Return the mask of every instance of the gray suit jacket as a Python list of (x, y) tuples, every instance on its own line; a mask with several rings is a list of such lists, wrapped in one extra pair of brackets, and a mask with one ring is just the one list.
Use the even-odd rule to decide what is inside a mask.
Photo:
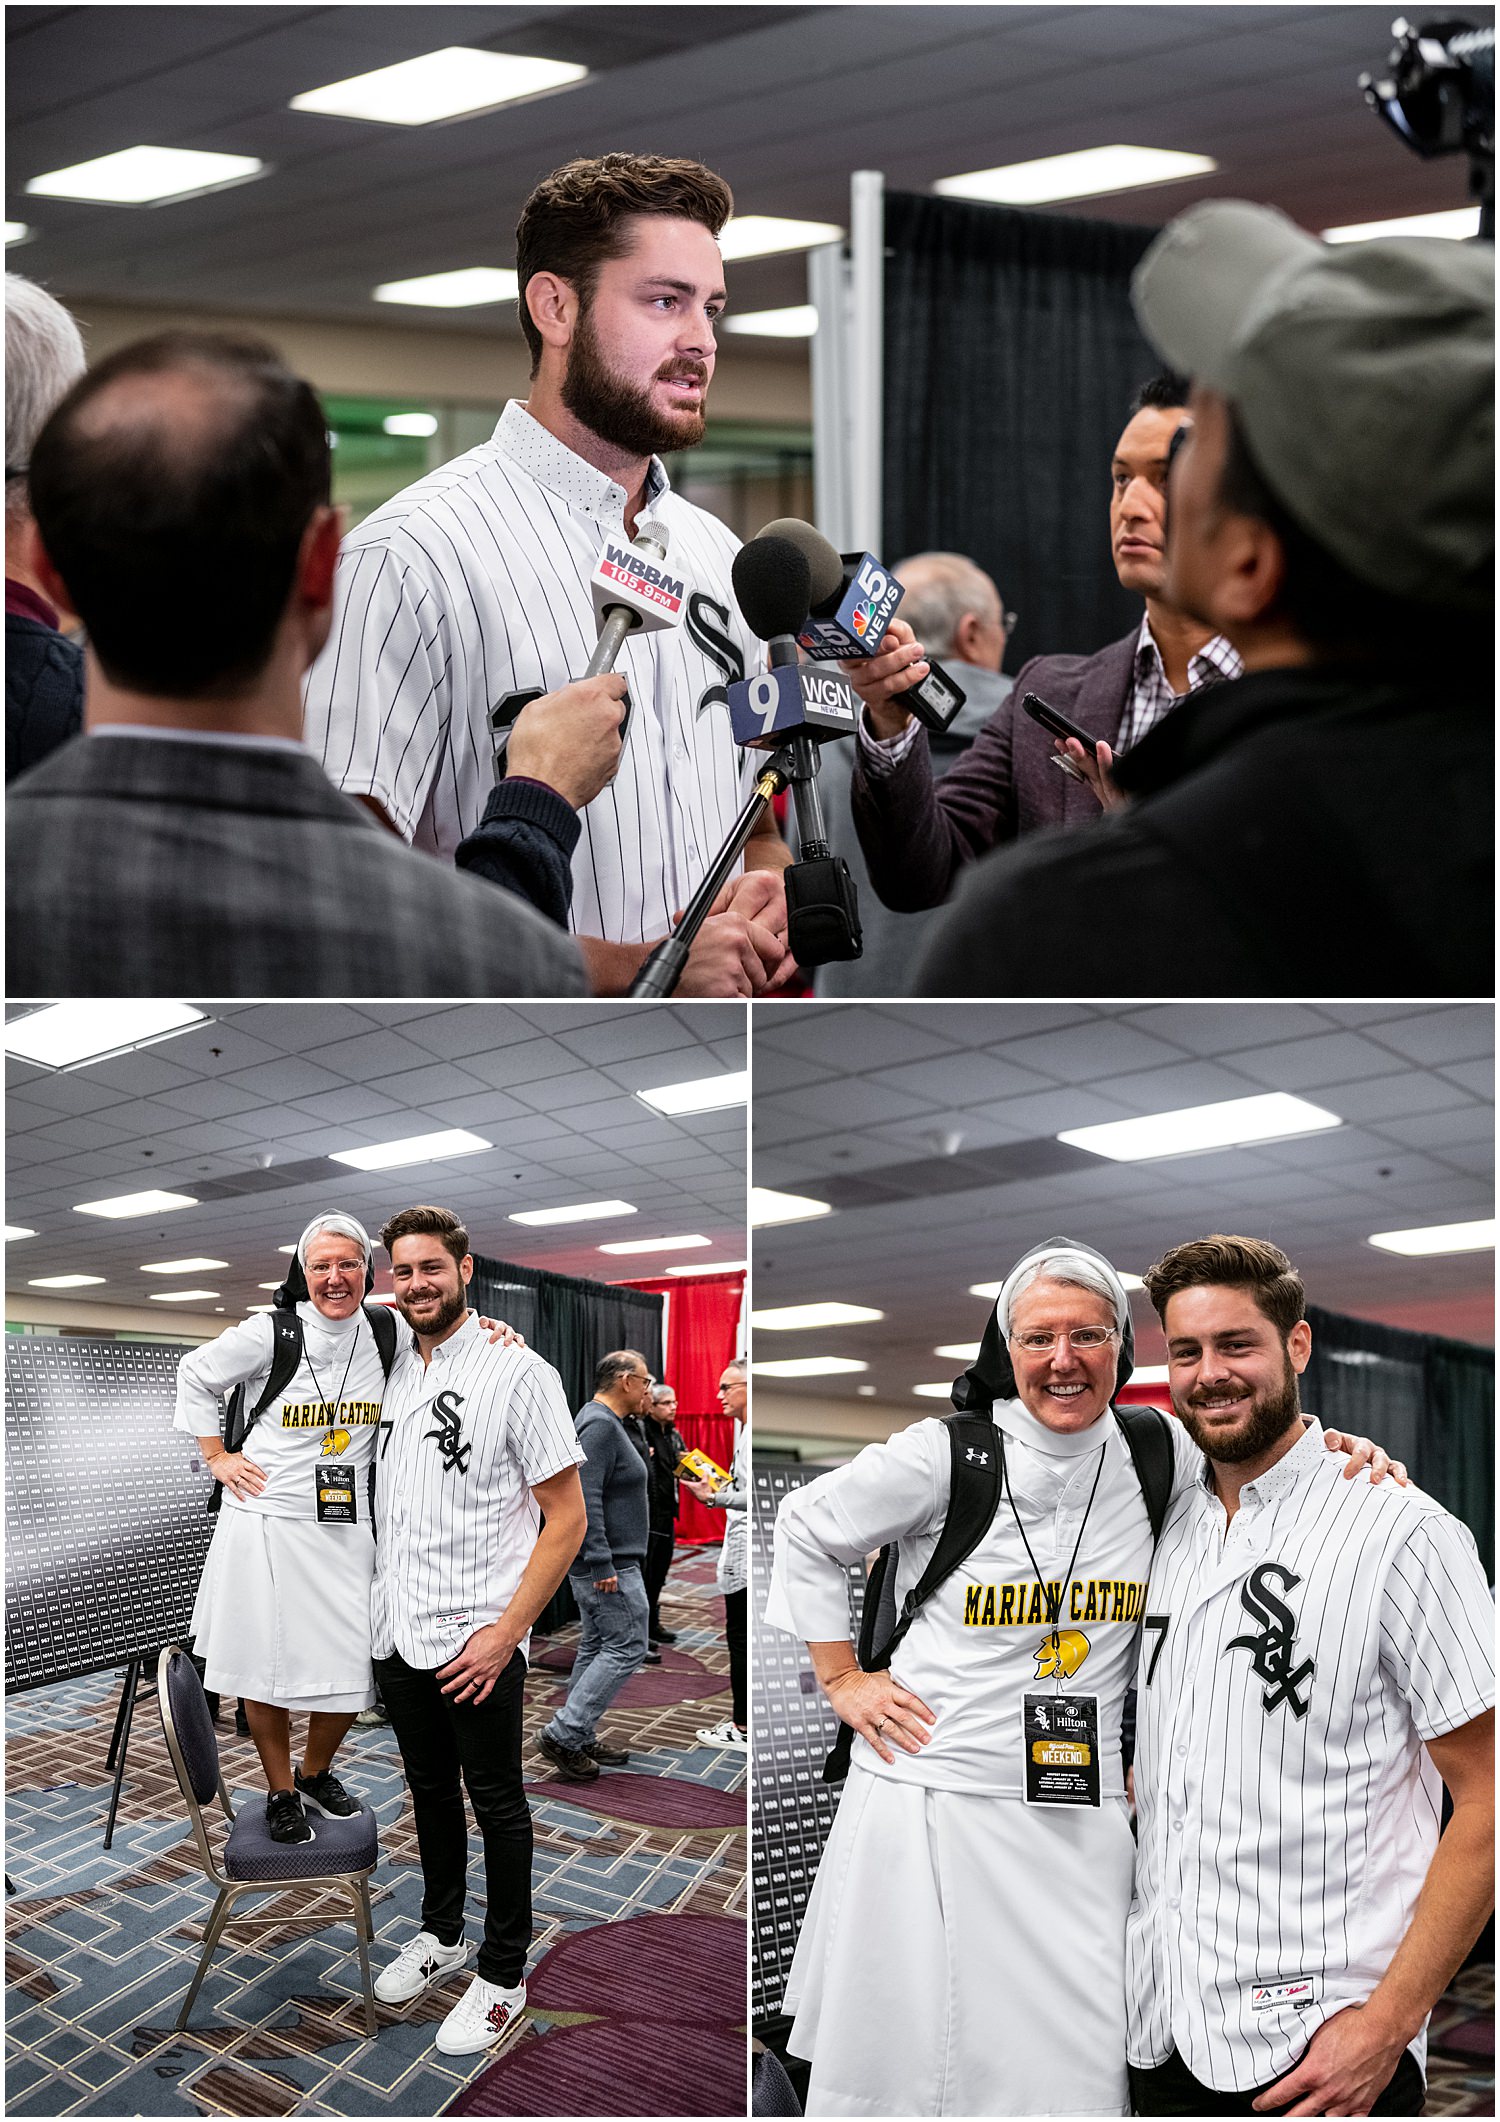
[(856, 758), (851, 794), (854, 820), (876, 890), (888, 908), (910, 912), (945, 901), (960, 869), (997, 845), (1045, 827), (1097, 823), (1104, 814), (1092, 791), (1051, 764), (1055, 739), (1020, 708), (1025, 693), (1031, 690), (1085, 728), (1093, 738), (1115, 744), (1132, 687), (1137, 630), (1089, 658), (1058, 655), (1033, 659), (1018, 674), (1013, 689), (963, 757), (935, 784), (925, 734), (921, 733), (897, 769), (885, 777), (867, 774)]
[(582, 958), (570, 938), (518, 898), (407, 847), (336, 790), (309, 753), (108, 735), (71, 741), (9, 787), (6, 832), (8, 992), (16, 996), (566, 996), (587, 992)]

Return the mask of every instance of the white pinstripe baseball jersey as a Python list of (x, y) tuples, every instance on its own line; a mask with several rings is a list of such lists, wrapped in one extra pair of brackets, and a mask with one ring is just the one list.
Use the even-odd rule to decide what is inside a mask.
[[(1055, 1654), (1041, 1588), (1010, 1505), (1003, 1495), (989, 1529), (973, 1552), (924, 1606), (893, 1660), (892, 1673), (936, 1713), (931, 1742), (914, 1756), (900, 1750), (888, 1765), (858, 1736), (851, 1757), (876, 1775), (937, 1788), (1020, 1796), (1023, 1781), (1022, 1696), (1050, 1685), (1098, 1694), (1103, 1795), (1123, 1796), (1120, 1725), (1151, 1559), (1151, 1531), (1140, 1484), (1119, 1426), (1108, 1413), (1085, 1431), (1051, 1432), (1018, 1401), (996, 1402), (993, 1419), (1005, 1433), (1009, 1487), (1036, 1562), (1061, 1598)], [(784, 1498), (777, 1516), (774, 1575), (765, 1620), (811, 1641), (839, 1640), (850, 1631), (846, 1567), (892, 1539), (900, 1539), (897, 1609), (931, 1556), (948, 1509), (951, 1473), (947, 1429), (936, 1419), (916, 1423)], [(1181, 1426), (1171, 1422), (1178, 1488), (1193, 1482), (1203, 1461)], [(1061, 1581), (1083, 1530), (1072, 1575)]]
[(475, 1630), (501, 1616), (519, 1583), (538, 1537), (540, 1513), (530, 1489), (584, 1459), (558, 1373), (530, 1349), (494, 1344), (474, 1313), (435, 1349), (427, 1366), (408, 1340), (387, 1384), (376, 1492), (377, 1552), (371, 1607), (373, 1655), (389, 1656), (394, 1648), (413, 1667), (432, 1670), (451, 1659)]
[(1176, 2049), (1196, 2079), (1219, 2090), (1249, 2091), (1289, 2071), (1324, 2018), (1370, 1996), (1405, 1933), (1437, 1840), (1441, 1782), (1421, 1744), (1473, 1720), (1493, 1704), (1493, 1608), (1471, 1534), (1421, 1491), (1343, 1479), (1344, 1460), (1329, 1455), (1315, 1427), (1266, 1473), (1246, 1485), (1230, 1521), (1209, 1486), (1198, 1482), (1171, 1509), (1153, 1565), (1140, 1655), (1136, 1774), (1139, 1827), (1136, 1890), (1126, 1939), (1130, 2061), (1151, 2066)]
[[(598, 638), (589, 582), (607, 533), (623, 534), (626, 490), (574, 454), (512, 400), (491, 438), (397, 495), (349, 534), (340, 556), (332, 634), (306, 683), (304, 736), (339, 788), (375, 797), (409, 841), (449, 858), (477, 824), (494, 781), (490, 711), (509, 691), (556, 688), (581, 674)], [(749, 770), (731, 735), (726, 685), (761, 668), (763, 654), (738, 613), (728, 577), (738, 542), (722, 524), (673, 493), (659, 461), (653, 459), (645, 507), (670, 530), (668, 568), (688, 585), (683, 624), (628, 639), (616, 667), (627, 679), (633, 708), (617, 779), (584, 809), (574, 862), (573, 929), (618, 943), (659, 937), (702, 878), (749, 791)]]
[[(260, 1496), (239, 1498), (225, 1492), (221, 1508), (266, 1516), (317, 1520), (315, 1473), (319, 1463), (335, 1459), (341, 1469), (360, 1474), (371, 1462), (385, 1387), (384, 1374), (372, 1329), (361, 1311), (348, 1321), (328, 1321), (306, 1300), (297, 1307), (304, 1338), (303, 1363), (278, 1400), (265, 1410), (246, 1439), (244, 1456), (266, 1472), (267, 1484)], [(174, 1428), (198, 1437), (223, 1433), (222, 1397), (244, 1382), (247, 1415), (269, 1379), (275, 1330), (268, 1314), (256, 1314), (185, 1356), (179, 1366)], [(356, 1482), (356, 1509), (361, 1523), (366, 1509), (366, 1482)]]

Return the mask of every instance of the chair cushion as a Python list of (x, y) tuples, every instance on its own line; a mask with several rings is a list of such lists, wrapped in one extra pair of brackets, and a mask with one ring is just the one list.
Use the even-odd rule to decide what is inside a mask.
[(361, 1871), (373, 1867), (378, 1860), (378, 1834), (376, 1816), (367, 1806), (351, 1817), (325, 1817), (308, 1809), (307, 1819), (314, 1832), (312, 1840), (289, 1844), (276, 1841), (268, 1830), (263, 1799), (254, 1796), (242, 1804), (236, 1814), (224, 1850), (224, 1870), (231, 1879), (276, 1881)]

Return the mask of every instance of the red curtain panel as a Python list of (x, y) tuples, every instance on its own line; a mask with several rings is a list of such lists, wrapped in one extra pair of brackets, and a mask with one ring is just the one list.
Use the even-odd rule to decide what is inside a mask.
[[(733, 1456), (733, 1423), (720, 1413), (716, 1387), (725, 1365), (744, 1352), (740, 1343), (744, 1272), (698, 1277), (678, 1276), (630, 1281), (622, 1286), (667, 1296), (667, 1349), (664, 1379), (678, 1395), (677, 1426), (689, 1448), (701, 1449), (727, 1470)], [(677, 1529), (678, 1540), (693, 1544), (718, 1544), (723, 1536), (724, 1512), (707, 1508), (683, 1490)]]

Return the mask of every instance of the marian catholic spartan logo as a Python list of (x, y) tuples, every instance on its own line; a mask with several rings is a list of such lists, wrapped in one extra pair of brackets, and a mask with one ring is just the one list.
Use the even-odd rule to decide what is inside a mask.
[(426, 1433), (426, 1438), (436, 1442), (445, 1471), (455, 1468), (466, 1475), (473, 1445), (460, 1442), (460, 1419), (458, 1409), (463, 1403), (464, 1396), (444, 1390), (435, 1397), (432, 1408), (440, 1427)]
[(1294, 1668), (1292, 1664), (1296, 1616), (1271, 1588), (1272, 1579), (1287, 1593), (1303, 1580), (1295, 1573), (1279, 1563), (1266, 1563), (1254, 1570), (1241, 1590), (1241, 1603), (1262, 1631), (1231, 1639), (1225, 1651), (1240, 1648), (1250, 1650), (1255, 1676), (1268, 1683), (1262, 1698), (1264, 1711), (1269, 1715), (1285, 1701), (1299, 1720), (1307, 1714), (1310, 1700), (1297, 1692), (1313, 1676), (1315, 1661), (1308, 1658)]

